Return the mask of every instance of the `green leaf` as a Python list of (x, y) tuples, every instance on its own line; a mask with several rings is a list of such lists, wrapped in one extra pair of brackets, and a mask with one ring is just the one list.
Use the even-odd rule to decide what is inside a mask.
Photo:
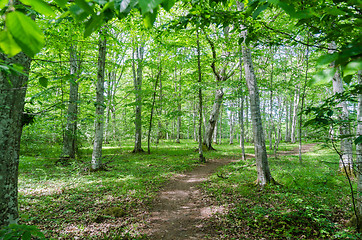
[(29, 5), (36, 11), (44, 15), (49, 16), (55, 16), (55, 13), (51, 7), (47, 3), (42, 0), (20, 0), (23, 4), (28, 5)]
[(328, 68), (326, 69), (325, 69), (316, 73), (312, 78), (312, 81), (310, 83), (311, 85), (316, 84), (314, 85), (325, 84), (329, 82), (333, 79), (334, 73), (335, 75), (336, 69), (334, 68)]
[(261, 12), (268, 8), (269, 4), (270, 3), (265, 3), (264, 5), (260, 6), (256, 9), (252, 15), (253, 19), (256, 19)]
[(144, 23), (146, 28), (152, 28), (152, 27), (157, 15), (157, 10), (156, 8), (153, 12), (149, 12), (144, 15)]
[(343, 77), (343, 81), (347, 83), (347, 84), (351, 84), (350, 83), (352, 79), (352, 75), (348, 75), (348, 76)]
[(322, 55), (322, 56), (318, 58), (317, 63), (316, 61), (317, 66), (324, 66), (329, 64), (337, 59), (339, 54), (336, 52), (332, 54), (328, 54)]
[(23, 235), (22, 236), (22, 240), (31, 240), (31, 233), (29, 231), (25, 231)]
[(0, 0), (0, 9), (2, 9), (10, 2), (8, 0)]
[(74, 1), (77, 5), (78, 6), (83, 9), (83, 10), (89, 14), (93, 14), (94, 10), (93, 12), (93, 7), (91, 7), (90, 3), (84, 0), (74, 0)]
[(6, 25), (9, 31), (13, 37), (16, 43), (21, 47), (22, 51), (30, 57), (32, 57), (41, 50), (44, 44), (44, 37), (43, 33), (40, 29), (30, 17), (28, 17), (22, 13), (17, 11), (14, 11), (7, 14), (6, 19)]
[(357, 145), (362, 143), (362, 135), (359, 135), (354, 141), (355, 144)]
[(55, 0), (55, 1), (59, 7), (64, 8), (65, 8), (68, 1), (66, 0)]
[(358, 58), (360, 59), (357, 59), (348, 63), (343, 69), (343, 75), (344, 77), (350, 75), (352, 75), (358, 72), (358, 70), (362, 70), (362, 58)]
[(284, 2), (278, 2), (277, 6), (278, 5), (281, 8), (289, 15), (292, 17), (297, 17), (294, 7)]
[(161, 5), (166, 11), (168, 11), (172, 8), (175, 3), (175, 0), (164, 0)]
[(44, 87), (47, 88), (48, 84), (48, 79), (44, 77), (40, 77), (39, 80), (39, 84)]
[(77, 5), (72, 5), (69, 9), (71, 13), (72, 13), (76, 20), (80, 22), (87, 18), (90, 15), (81, 8)]
[(162, 0), (139, 0), (138, 3), (141, 10), (143, 16), (144, 14), (144, 17), (146, 13), (153, 13), (156, 8), (162, 3)]
[(102, 26), (103, 22), (103, 14), (98, 15), (94, 14), (93, 14), (89, 20), (85, 23), (85, 27), (84, 36), (85, 38), (89, 36), (100, 27)]
[(21, 52), (21, 48), (17, 45), (9, 31), (5, 30), (5, 31), (0, 32), (0, 47), (4, 52), (6, 54), (10, 57), (11, 57)]

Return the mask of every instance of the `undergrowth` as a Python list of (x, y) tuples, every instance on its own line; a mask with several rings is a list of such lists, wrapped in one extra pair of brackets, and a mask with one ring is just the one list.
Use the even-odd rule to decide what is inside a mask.
[(263, 188), (255, 185), (256, 173), (255, 160), (250, 158), (245, 161), (236, 162), (224, 167), (211, 177), (210, 181), (204, 183), (203, 188), (218, 201), (228, 207), (228, 214), (216, 216), (209, 222), (220, 232), (220, 239), (360, 239), (361, 236), (345, 225), (352, 216), (352, 205), (348, 183), (345, 176), (338, 173), (338, 155), (326, 148), (316, 146), (310, 152), (303, 154), (303, 164), (299, 163), (298, 155), (281, 155), (276, 158), (270, 157), (269, 161), (272, 174), (275, 179), (280, 185), (269, 185)]
[[(103, 150), (104, 162), (108, 162), (107, 171), (89, 172), (92, 148), (81, 148), (81, 157), (64, 166), (55, 164), (58, 159), (60, 146), (54, 145), (43, 146), (44, 149), (35, 148), (30, 145), (23, 145), (19, 171), (19, 203), (22, 224), (35, 225), (42, 230), (47, 239), (148, 239), (139, 233), (137, 224), (141, 222), (140, 216), (145, 214), (157, 192), (172, 175), (190, 170), (199, 164), (198, 160), (197, 143), (190, 140), (182, 140), (181, 144), (165, 141), (152, 148), (151, 154), (132, 154), (133, 142), (123, 143), (120, 148), (115, 144), (106, 145)], [(345, 176), (338, 175), (338, 156), (330, 150), (316, 146), (312, 152), (303, 155), (303, 165), (299, 163), (298, 156), (278, 154), (278, 158), (269, 157), (272, 176), (282, 185), (270, 185), (262, 189), (254, 184), (256, 177), (255, 161), (251, 157), (254, 151), (252, 144), (246, 144), (247, 160), (241, 161), (240, 146), (223, 144), (214, 146), (218, 151), (205, 152), (206, 159), (234, 159), (239, 160), (219, 169), (202, 187), (211, 196), (229, 209), (226, 215), (217, 215), (209, 222), (219, 233), (219, 239), (358, 239), (358, 235), (351, 229), (345, 227), (346, 222), (352, 215), (351, 201)], [(297, 146), (289, 144), (281, 144), (280, 151), (289, 151)]]

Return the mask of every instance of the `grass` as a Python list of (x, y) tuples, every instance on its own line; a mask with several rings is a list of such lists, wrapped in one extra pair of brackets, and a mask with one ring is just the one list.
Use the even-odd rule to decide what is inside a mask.
[[(57, 166), (55, 163), (59, 154), (60, 146), (48, 145), (41, 149), (28, 145), (23, 145), (19, 169), (19, 203), (22, 223), (37, 225), (45, 234), (47, 238), (73, 239), (76, 237), (84, 239), (142, 239), (147, 237), (139, 234), (137, 227), (138, 218), (146, 212), (160, 187), (174, 174), (190, 170), (198, 165), (197, 143), (183, 139), (180, 145), (166, 140), (152, 148), (151, 154), (132, 154), (133, 145), (130, 141), (121, 146), (107, 145), (103, 148), (104, 161), (113, 160), (108, 165), (110, 171), (92, 172), (88, 170), (92, 151), (89, 147), (81, 149), (81, 159), (73, 162), (67, 166)], [(316, 147), (313, 152), (303, 155), (304, 164), (300, 166), (298, 156), (281, 156), (269, 158), (272, 175), (281, 185), (271, 186), (261, 189), (253, 184), (256, 178), (256, 171), (253, 158), (233, 163), (222, 168), (201, 186), (207, 193), (229, 209), (228, 214), (216, 216), (211, 223), (219, 230), (220, 239), (293, 239), (297, 238), (314, 239), (345, 239), (349, 237), (357, 239), (357, 235), (345, 227), (346, 220), (351, 217), (351, 202), (345, 177), (338, 174), (338, 157), (328, 149)], [(206, 158), (241, 159), (240, 149), (238, 145), (223, 144), (214, 146), (219, 151), (205, 152)], [(281, 144), (280, 151), (292, 150), (297, 145)], [(252, 145), (246, 144), (246, 154), (253, 154), (254, 150)], [(103, 213), (115, 208), (121, 213), (113, 215)], [(227, 178), (217, 177), (221, 174)]]
[[(315, 146), (313, 151), (302, 155), (304, 164), (300, 165), (298, 156), (288, 155), (278, 157), (277, 159), (270, 157), (269, 161), (272, 175), (281, 185), (270, 185), (262, 189), (254, 184), (256, 173), (253, 159), (248, 159), (244, 162), (240, 161), (224, 167), (207, 182), (203, 183), (203, 189), (221, 203), (229, 207), (229, 212), (225, 215), (216, 216), (210, 223), (219, 229), (220, 239), (360, 239), (361, 235), (356, 234), (353, 230), (346, 227), (346, 223), (352, 216), (352, 206), (348, 183), (345, 176), (338, 174), (338, 155), (326, 148)], [(217, 174), (227, 176), (227, 179), (219, 178)], [(290, 144), (288, 148), (294, 146)]]

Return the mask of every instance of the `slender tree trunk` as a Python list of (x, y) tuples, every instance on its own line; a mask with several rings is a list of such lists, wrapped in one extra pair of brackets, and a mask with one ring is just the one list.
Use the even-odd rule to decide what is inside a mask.
[[(259, 185), (263, 186), (274, 181), (271, 175), (268, 162), (265, 141), (260, 110), (259, 92), (256, 79), (254, 72), (250, 49), (244, 46), (243, 45), (242, 51), (244, 63), (244, 67), (245, 77), (247, 84), (249, 92), (250, 100), (250, 107), (254, 139), (254, 144), (255, 154), (258, 176), (257, 181)], [(246, 38), (246, 31), (245, 36)]]
[(105, 71), (106, 51), (106, 41), (105, 30), (100, 30), (99, 34), (100, 40), (99, 38), (98, 51), (98, 70), (97, 74), (96, 95), (96, 105), (95, 128), (95, 136), (94, 143), (93, 147), (92, 160), (91, 164), (94, 171), (101, 169), (102, 165), (102, 150), (104, 127), (104, 75)]
[[(362, 143), (358, 143), (356, 146), (356, 152), (357, 154), (356, 159), (356, 163), (357, 185), (357, 197), (356, 201), (357, 205), (357, 230), (362, 233)], [(359, 94), (358, 97), (357, 119), (357, 137), (361, 137), (362, 135), (362, 94)], [(361, 88), (362, 86), (362, 70), (358, 70), (358, 83)]]
[(74, 159), (76, 154), (76, 137), (78, 106), (77, 107), (78, 97), (78, 87), (77, 78), (79, 66), (77, 56), (77, 52), (74, 46), (70, 46), (70, 73), (72, 76), (70, 83), (69, 97), (69, 101), (67, 113), (67, 122), (63, 138), (63, 147), (61, 157), (61, 161), (66, 161), (69, 159)]
[(249, 97), (247, 96), (245, 96), (245, 140), (246, 142), (250, 142), (249, 135)]
[(222, 119), (223, 109), (221, 105), (220, 114), (220, 118), (219, 116), (220, 120), (219, 123), (220, 121), (219, 132), (219, 145), (222, 144)]
[(154, 108), (156, 97), (156, 92), (158, 84), (159, 78), (160, 80), (161, 72), (162, 72), (161, 59), (159, 65), (159, 70), (157, 75), (155, 83), (153, 96), (152, 103), (150, 119), (149, 126), (147, 141), (148, 143), (148, 154), (150, 154), (150, 139), (152, 127), (152, 122), (154, 110)]
[(244, 122), (244, 99), (243, 92), (241, 92), (242, 96), (241, 94), (240, 113), (240, 117), (239, 117), (241, 133), (240, 134), (240, 146), (242, 150), (242, 160), (244, 160), (246, 159), (245, 150), (245, 139)]
[(23, 65), (23, 72), (27, 75), (17, 74), (11, 74), (4, 71), (0, 71), (0, 155), (0, 227), (18, 223), (19, 218), (18, 209), (18, 172), (20, 145), (20, 141), (23, 127), (22, 120), (24, 108), (24, 103), (27, 86), (28, 76), (31, 63), (31, 59), (22, 52), (11, 58), (1, 53), (0, 58), (3, 62), (11, 64), (12, 63)]
[[(232, 111), (230, 111), (229, 124), (229, 144), (231, 145), (233, 144), (234, 134), (234, 130), (233, 132), (234, 126), (234, 112)], [(231, 103), (231, 107), (233, 107), (233, 103)]]
[(135, 60), (134, 58), (133, 65), (134, 82), (135, 94), (136, 101), (135, 112), (135, 144), (134, 148), (133, 153), (144, 152), (144, 151), (141, 146), (142, 134), (142, 95), (141, 91), (142, 85), (143, 63), (143, 59), (144, 47), (140, 46), (136, 48), (137, 62), (137, 70), (136, 72), (135, 65)]
[(293, 108), (292, 122), (291, 129), (291, 142), (294, 144), (296, 142), (296, 138), (295, 134), (296, 130), (297, 118), (299, 104), (300, 94), (299, 86), (296, 86), (295, 89), (294, 101)]
[(198, 138), (197, 137), (196, 122), (196, 114), (197, 116), (196, 109), (196, 103), (193, 103), (193, 132), (194, 132), (193, 136), (195, 141), (197, 141)]
[[(303, 120), (303, 116), (302, 111), (303, 113), (305, 99), (306, 95), (306, 90), (308, 78), (309, 59), (309, 45), (308, 45), (307, 44), (306, 53), (306, 57), (305, 55), (306, 60), (305, 79), (303, 86), (303, 91), (301, 97), (301, 113), (299, 117), (299, 161), (301, 165), (302, 163), (302, 132)], [(309, 44), (309, 32), (308, 33), (308, 38), (307, 43)]]
[[(177, 93), (178, 91), (177, 109), (178, 107), (177, 127), (176, 140), (176, 143), (180, 143), (181, 133), (181, 71), (180, 74), (180, 79), (178, 83), (178, 90), (177, 87), (177, 77), (175, 76), (176, 84), (175, 89)], [(176, 68), (175, 70), (175, 74), (176, 76)]]
[(271, 68), (270, 85), (270, 101), (269, 106), (270, 104), (269, 122), (269, 149), (271, 150), (273, 147), (272, 138), (272, 134), (274, 126), (273, 113), (273, 69), (274, 65), (273, 64), (273, 59), (272, 61)]
[(202, 95), (201, 84), (202, 80), (201, 65), (201, 59), (200, 54), (201, 56), (200, 50), (199, 35), (199, 31), (197, 28), (197, 54), (198, 74), (198, 79), (199, 87), (198, 91), (199, 107), (199, 123), (198, 132), (199, 154), (199, 158), (200, 162), (206, 162), (206, 160), (204, 156), (203, 157), (202, 140), (202, 109), (203, 111), (202, 104)]
[(159, 101), (160, 107), (159, 111), (158, 115), (159, 113), (158, 127), (156, 140), (156, 144), (159, 144), (159, 142), (162, 136), (162, 123), (160, 118), (162, 114), (162, 102), (163, 98), (162, 91), (162, 80), (160, 77), (159, 82), (160, 82), (159, 85)]
[[(350, 129), (350, 125), (348, 121), (349, 117), (349, 111), (348, 113), (347, 103), (344, 101), (337, 105), (339, 109), (339, 120), (342, 122), (339, 129), (341, 138), (341, 150), (342, 158), (339, 164), (339, 170), (344, 172), (344, 165), (346, 166), (347, 174), (353, 174), (353, 152), (352, 141), (350, 137), (351, 134)], [(333, 90), (334, 94), (340, 94), (344, 92), (342, 80), (340, 74), (338, 67), (333, 79)], [(328, 48), (332, 49), (336, 49), (335, 43), (330, 43)], [(334, 61), (331, 65), (331, 67), (335, 67)], [(328, 53), (332, 53), (335, 51), (331, 50)]]
[(290, 142), (290, 138), (289, 125), (289, 117), (290, 113), (289, 112), (289, 107), (288, 102), (289, 101), (285, 100), (285, 109), (286, 115), (285, 120), (286, 118), (285, 123), (286, 130), (285, 133), (285, 142)]

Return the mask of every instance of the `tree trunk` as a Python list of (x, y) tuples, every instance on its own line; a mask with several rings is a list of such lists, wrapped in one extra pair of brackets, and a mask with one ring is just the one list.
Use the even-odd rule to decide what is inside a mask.
[(92, 170), (95, 171), (101, 169), (102, 165), (102, 150), (104, 127), (104, 75), (105, 71), (106, 51), (106, 41), (105, 30), (100, 30), (99, 34), (98, 53), (98, 69), (97, 73), (96, 96), (96, 103), (95, 126), (95, 137), (93, 147), (92, 159), (91, 164)]
[(154, 110), (154, 108), (156, 97), (156, 92), (158, 84), (158, 82), (160, 78), (162, 70), (161, 59), (159, 65), (159, 70), (157, 75), (155, 83), (153, 96), (152, 103), (150, 118), (148, 134), (147, 140), (148, 144), (148, 148), (147, 149), (149, 155), (150, 153), (150, 141), (152, 126), (152, 122)]
[[(159, 102), (160, 106), (159, 113), (158, 112), (159, 116), (163, 115), (162, 114), (162, 102), (163, 98), (162, 91), (162, 78), (160, 78), (159, 81), (160, 82), (159, 85)], [(159, 144), (159, 142), (162, 136), (162, 123), (160, 118), (160, 116), (158, 122), (158, 127), (156, 139), (156, 144)]]
[(3, 62), (11, 64), (12, 63), (23, 65), (25, 75), (15, 73), (11, 74), (4, 71), (0, 71), (0, 154), (0, 227), (18, 223), (19, 218), (18, 209), (18, 172), (20, 145), (20, 141), (23, 127), (22, 120), (24, 106), (24, 102), (27, 86), (28, 76), (31, 63), (31, 59), (23, 53), (20, 53), (10, 59), (5, 54), (0, 54), (0, 58)]
[[(234, 126), (234, 112), (232, 111), (230, 111), (229, 124), (230, 125), (229, 128), (229, 144), (231, 145), (233, 144), (234, 134), (234, 130), (233, 132)], [(230, 104), (231, 108), (233, 108), (233, 103)]]
[(219, 116), (220, 120), (219, 123), (220, 121), (219, 130), (219, 145), (222, 144), (222, 117), (223, 111), (222, 111), (223, 109), (221, 105), (220, 114), (220, 118)]
[[(250, 49), (244, 46), (243, 45), (242, 51), (244, 63), (244, 67), (245, 77), (249, 92), (250, 100), (250, 109), (252, 121), (252, 125), (254, 138), (254, 144), (256, 163), (258, 175), (257, 181), (259, 185), (263, 186), (274, 181), (271, 175), (268, 162), (264, 136), (261, 115), (260, 110), (260, 106), (259, 93), (256, 78), (254, 72)], [(246, 37), (246, 31), (245, 34)]]
[(286, 119), (285, 124), (286, 129), (285, 132), (285, 142), (290, 142), (290, 138), (289, 123), (289, 117), (290, 113), (289, 112), (289, 107), (288, 102), (289, 101), (285, 100), (286, 105), (285, 106), (286, 117), (284, 118)]
[(294, 101), (293, 108), (292, 122), (291, 129), (291, 142), (294, 144), (296, 141), (296, 135), (295, 137), (297, 118), (299, 102), (300, 95), (299, 86), (296, 86), (295, 89)]
[[(358, 143), (356, 146), (356, 163), (357, 185), (357, 197), (356, 201), (357, 205), (357, 228), (359, 232), (362, 232), (362, 143)], [(357, 137), (361, 137), (362, 135), (362, 94), (359, 94), (358, 97), (357, 119)], [(361, 88), (362, 85), (362, 70), (358, 70), (358, 83)]]
[(244, 122), (244, 98), (242, 90), (241, 91), (240, 108), (240, 112), (239, 120), (241, 133), (240, 131), (240, 146), (242, 150), (242, 160), (244, 160), (246, 159), (245, 152), (245, 139)]
[[(143, 62), (143, 58), (144, 48), (145, 47), (141, 46), (136, 48), (137, 62), (137, 70), (136, 72), (135, 65), (135, 58), (133, 61), (134, 84), (135, 92), (135, 98), (136, 102), (135, 111), (135, 146), (133, 152), (132, 150), (133, 153), (144, 152), (144, 151), (141, 146), (142, 134), (142, 114), (141, 116), (142, 108), (142, 95), (141, 90), (142, 84)], [(134, 51), (133, 54), (134, 56)]]
[(198, 135), (199, 161), (202, 162), (206, 162), (206, 160), (203, 154), (202, 143), (202, 98), (201, 82), (202, 82), (201, 63), (201, 58), (199, 38), (199, 30), (197, 30), (197, 54), (198, 74), (198, 79), (199, 87), (198, 91), (199, 109), (199, 118)]
[(215, 98), (212, 110), (210, 113), (210, 116), (208, 121), (206, 125), (206, 127), (204, 143), (209, 150), (214, 150), (214, 148), (212, 146), (212, 135), (219, 116), (220, 108), (220, 107), (222, 103), (224, 93), (222, 88), (221, 88), (217, 90), (215, 94)]
[[(349, 117), (349, 114), (346, 101), (342, 101), (336, 106), (339, 108), (338, 117), (341, 122), (339, 130), (341, 138), (341, 150), (342, 158), (339, 164), (339, 170), (344, 172), (344, 165), (346, 168), (347, 174), (353, 174), (353, 157), (352, 153), (353, 153), (352, 141), (350, 137), (351, 134), (350, 129), (350, 125), (348, 121)], [(333, 79), (333, 90), (334, 94), (340, 94), (344, 92), (342, 80), (340, 74), (338, 67)], [(335, 43), (330, 43), (328, 48), (332, 49), (336, 49)], [(331, 67), (335, 67), (334, 61), (331, 65)], [(333, 53), (335, 50), (330, 50), (329, 53)]]
[(63, 147), (61, 156), (61, 160), (64, 161), (75, 158), (76, 150), (76, 140), (77, 118), (77, 112), (78, 108), (77, 104), (78, 98), (78, 85), (77, 81), (79, 69), (79, 65), (77, 57), (77, 52), (73, 45), (70, 48), (70, 74), (72, 75), (72, 79), (70, 80), (69, 101), (67, 113), (67, 122), (63, 138)]

